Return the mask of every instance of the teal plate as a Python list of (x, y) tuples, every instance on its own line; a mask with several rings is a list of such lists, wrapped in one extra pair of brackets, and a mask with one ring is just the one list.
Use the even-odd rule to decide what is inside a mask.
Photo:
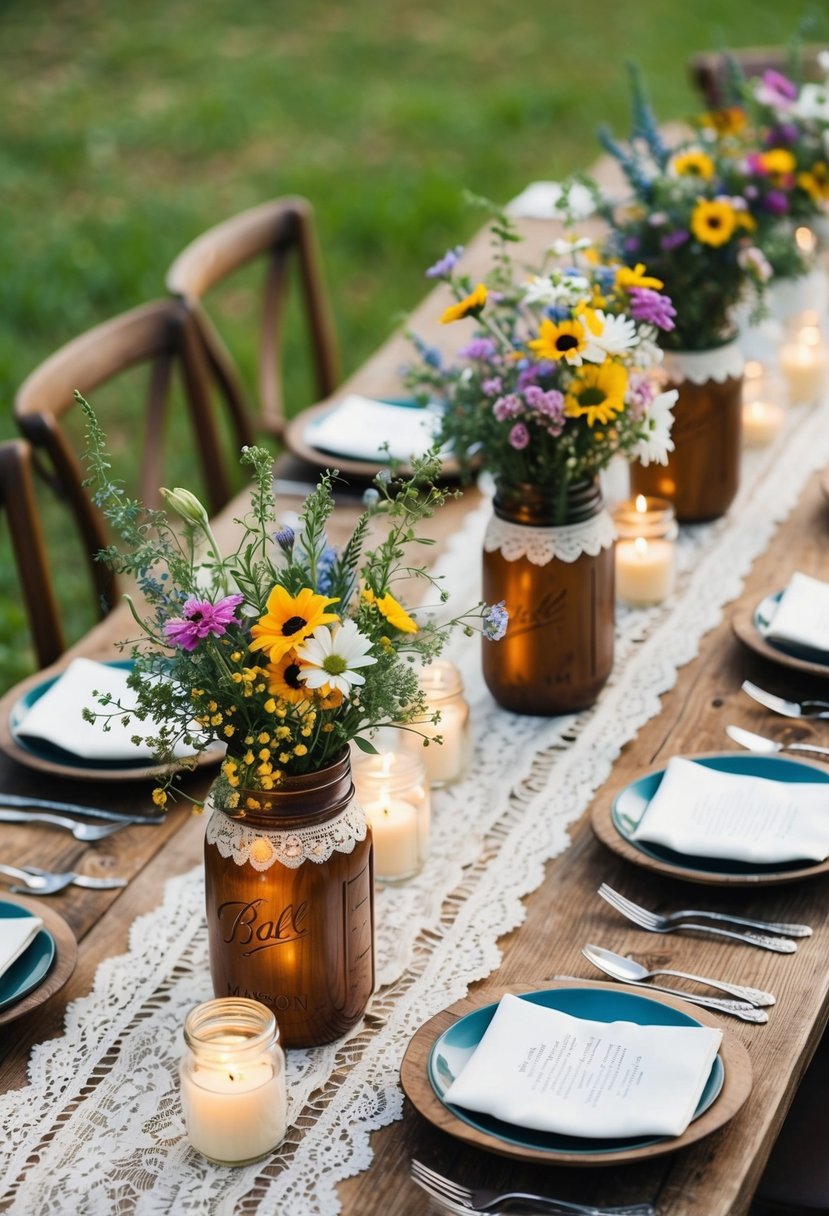
[[(56, 955), (56, 945), (52, 934), (45, 928), (41, 928), (31, 943), (0, 978), (0, 1010), (4, 1009), (22, 998), (32, 991), (45, 979), (51, 968)], [(25, 917), (31, 915), (26, 909), (8, 901), (0, 900), (0, 920)]]
[[(549, 1153), (552, 1159), (558, 1154), (590, 1156), (639, 1150), (666, 1143), (675, 1138), (663, 1136), (611, 1139), (578, 1137), (517, 1127), (492, 1117), (445, 1102), (444, 1095), (455, 1075), (460, 1072), (479, 1043), (497, 1008), (496, 1002), (463, 1016), (436, 1039), (429, 1054), (427, 1072), (432, 1089), (443, 1106), (462, 1122), (499, 1140), (505, 1147)], [(603, 1022), (626, 1021), (639, 1025), (698, 1027), (704, 1024), (674, 1007), (640, 995), (601, 988), (560, 988), (522, 994), (521, 999), (580, 1018)], [(717, 1100), (725, 1080), (725, 1068), (719, 1054), (715, 1060), (693, 1118), (698, 1119)]]
[[(759, 864), (726, 859), (700, 857), (679, 853), (659, 845), (634, 839), (633, 833), (661, 782), (665, 770), (661, 769), (641, 777), (624, 788), (614, 799), (610, 813), (613, 826), (626, 843), (638, 853), (659, 863), (669, 871), (678, 870), (696, 872), (711, 882), (721, 877), (723, 881), (764, 882), (781, 882), (788, 876), (801, 877), (827, 869), (827, 862), (816, 863), (802, 860), (783, 863)], [(829, 784), (829, 772), (817, 766), (775, 755), (735, 752), (687, 758), (706, 767), (727, 773), (795, 783), (809, 782)]]

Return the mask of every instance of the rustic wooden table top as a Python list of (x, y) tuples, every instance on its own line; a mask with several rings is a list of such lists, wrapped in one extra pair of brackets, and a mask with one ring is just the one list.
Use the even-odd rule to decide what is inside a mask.
[[(652, 965), (677, 965), (700, 974), (722, 975), (776, 992), (778, 1001), (766, 1026), (751, 1026), (726, 1017), (720, 1023), (745, 1044), (753, 1066), (753, 1089), (745, 1106), (722, 1130), (674, 1155), (606, 1170), (521, 1165), (476, 1151), (435, 1130), (407, 1105), (404, 1118), (372, 1136), (375, 1160), (371, 1168), (339, 1186), (344, 1211), (352, 1216), (404, 1216), (425, 1211), (424, 1195), (409, 1180), (409, 1160), (413, 1155), (473, 1185), (516, 1186), (610, 1204), (650, 1198), (663, 1216), (738, 1216), (745, 1212), (789, 1104), (829, 1017), (829, 875), (781, 887), (734, 891), (704, 888), (706, 906), (737, 909), (750, 916), (808, 922), (816, 931), (793, 955), (784, 956), (712, 940), (645, 937), (595, 898), (596, 887), (604, 880), (652, 906), (696, 906), (704, 890), (635, 868), (604, 848), (592, 834), (588, 812), (572, 829), (572, 847), (548, 865), (544, 884), (526, 900), (526, 923), (502, 941), (503, 963), (483, 987), (536, 984), (555, 974), (597, 978), (579, 952), (584, 941), (598, 941), (621, 953), (632, 952)], [(739, 602), (726, 607), (722, 623), (705, 637), (698, 657), (683, 668), (658, 713), (625, 749), (595, 801), (604, 804), (626, 783), (676, 754), (729, 750), (724, 728), (730, 721), (789, 740), (808, 738), (829, 745), (829, 724), (774, 720), (739, 691), (744, 677), (789, 696), (821, 692), (817, 679), (767, 663), (738, 643), (729, 624), (733, 608), (756, 603), (768, 590), (782, 587), (795, 569), (821, 576), (829, 529), (829, 506), (814, 476), (796, 508), (752, 569)], [(71, 979), (62, 990), (21, 1020), (0, 1027), (0, 1086), (4, 1090), (24, 1085), (31, 1046), (61, 1033), (67, 1002), (88, 992), (100, 960), (126, 951), (130, 926), (137, 916), (159, 905), (166, 879), (195, 865), (201, 857), (203, 822), (180, 803), (161, 826), (133, 826), (94, 846), (84, 846), (60, 831), (3, 825), (3, 859), (12, 864), (35, 858), (45, 867), (126, 876), (130, 883), (123, 891), (99, 892), (70, 888), (50, 899), (79, 939), (79, 962)], [(19, 766), (0, 755), (0, 789), (145, 813), (151, 809), (149, 782), (100, 783), (56, 780)], [(409, 346), (397, 335), (345, 386), (372, 396), (392, 392)], [(129, 634), (121, 608), (70, 652), (111, 658), (113, 642)], [(416, 312), (411, 324), (428, 340), (449, 341), (434, 322), (441, 305), (439, 289)], [(437, 540), (449, 535), (478, 496), (469, 490), (433, 521)], [(552, 225), (527, 222), (535, 247), (550, 239)], [(203, 795), (212, 776), (208, 771), (188, 778), (194, 796)], [(228, 535), (238, 504), (222, 515), (216, 532)], [(485, 256), (488, 238), (481, 236), (471, 251), (473, 262)], [(357, 507), (344, 501), (337, 516), (346, 523)], [(286, 460), (284, 470), (296, 478), (296, 464)]]

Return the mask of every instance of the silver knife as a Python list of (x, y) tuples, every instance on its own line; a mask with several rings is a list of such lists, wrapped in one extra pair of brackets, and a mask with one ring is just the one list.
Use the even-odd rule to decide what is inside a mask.
[(0, 805), (12, 808), (26, 808), (48, 810), (117, 822), (140, 824), (159, 824), (165, 821), (166, 814), (150, 814), (144, 815), (123, 813), (76, 804), (5, 793), (0, 793)]

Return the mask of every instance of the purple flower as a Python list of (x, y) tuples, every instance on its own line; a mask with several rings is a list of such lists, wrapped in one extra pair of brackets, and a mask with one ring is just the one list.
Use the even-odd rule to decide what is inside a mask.
[(792, 123), (780, 123), (769, 132), (764, 141), (765, 146), (769, 148), (773, 148), (781, 146), (791, 146), (797, 143), (799, 138), (799, 131), (797, 126)]
[(459, 357), (471, 360), (484, 361), (490, 361), (497, 352), (496, 346), (492, 339), (485, 337), (473, 338), (464, 348), (458, 352)]
[(670, 252), (678, 248), (690, 239), (690, 234), (687, 230), (679, 229), (667, 234), (660, 239), (660, 249), (665, 252)]
[(168, 640), (175, 646), (189, 652), (195, 650), (201, 641), (210, 635), (220, 637), (224, 635), (229, 625), (241, 623), (235, 615), (235, 608), (243, 602), (244, 597), (240, 594), (233, 594), (222, 599), (215, 604), (205, 600), (188, 599), (183, 606), (183, 618), (175, 618), (167, 621), (164, 625), (164, 632)]
[(287, 526), (274, 533), (273, 538), (278, 545), (286, 554), (290, 555), (295, 541), (295, 532), (291, 527)]
[(497, 420), (501, 422), (517, 416), (522, 412), (522, 403), (519, 397), (514, 394), (510, 394), (500, 398), (493, 405), (493, 413)]
[(540, 379), (550, 375), (555, 369), (555, 364), (550, 361), (543, 360), (536, 364), (530, 364), (521, 369), (517, 378), (516, 387), (518, 391), (524, 391), (529, 385), (534, 384)]
[(770, 68), (763, 73), (760, 84), (756, 91), (757, 98), (761, 103), (783, 109), (789, 108), (797, 96), (797, 86), (785, 76)]
[(425, 276), (431, 278), (445, 278), (450, 274), (457, 264), (464, 251), (464, 246), (456, 246), (454, 250), (447, 251), (445, 255), (425, 271)]
[(481, 384), (481, 389), (484, 394), (489, 397), (494, 397), (500, 395), (503, 390), (503, 385), (501, 377), (496, 376), (483, 380)]
[(654, 388), (649, 376), (639, 373), (631, 373), (628, 385), (628, 399), (630, 403), (630, 416), (632, 420), (637, 421), (644, 417), (654, 397)]
[(777, 216), (781, 216), (787, 213), (789, 209), (789, 200), (784, 192), (776, 190), (770, 190), (762, 201), (762, 205), (765, 210), (772, 215)]
[(676, 315), (676, 311), (669, 298), (649, 288), (634, 287), (630, 289), (631, 313), (634, 319), (653, 325), (660, 329), (667, 331), (674, 329), (674, 319)]
[(628, 253), (635, 254), (641, 249), (641, 241), (639, 237), (633, 236), (624, 238), (623, 245), (624, 250)]
[(528, 429), (523, 423), (519, 422), (511, 428), (508, 438), (509, 443), (515, 450), (522, 450), (527, 447), (530, 441), (530, 437)]
[(524, 393), (525, 399), (530, 408), (547, 418), (557, 421), (563, 418), (564, 404), (564, 398), (562, 393), (554, 389), (545, 391), (536, 385), (529, 385)]
[(482, 615), (482, 628), (484, 637), (493, 641), (498, 641), (503, 638), (507, 630), (509, 618), (509, 613), (503, 600), (486, 607)]

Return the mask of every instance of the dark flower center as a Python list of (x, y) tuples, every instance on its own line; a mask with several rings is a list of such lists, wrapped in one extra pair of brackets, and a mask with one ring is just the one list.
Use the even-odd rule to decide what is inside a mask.
[(283, 675), (284, 680), (287, 686), (294, 690), (300, 690), (302, 686), (298, 678), (300, 669), (299, 664), (293, 663), (286, 666)]
[(291, 636), (307, 625), (307, 620), (299, 616), (294, 616), (284, 621), (281, 632), (283, 636)]
[(708, 224), (709, 228), (716, 229), (721, 226), (721, 219), (716, 216), (708, 216)]
[(595, 386), (586, 388), (580, 392), (578, 398), (581, 405), (586, 406), (598, 406), (605, 402), (607, 395), (601, 388)]
[(578, 346), (578, 339), (574, 336), (569, 334), (559, 335), (556, 341), (556, 348), (560, 351), (564, 352), (572, 349)]

